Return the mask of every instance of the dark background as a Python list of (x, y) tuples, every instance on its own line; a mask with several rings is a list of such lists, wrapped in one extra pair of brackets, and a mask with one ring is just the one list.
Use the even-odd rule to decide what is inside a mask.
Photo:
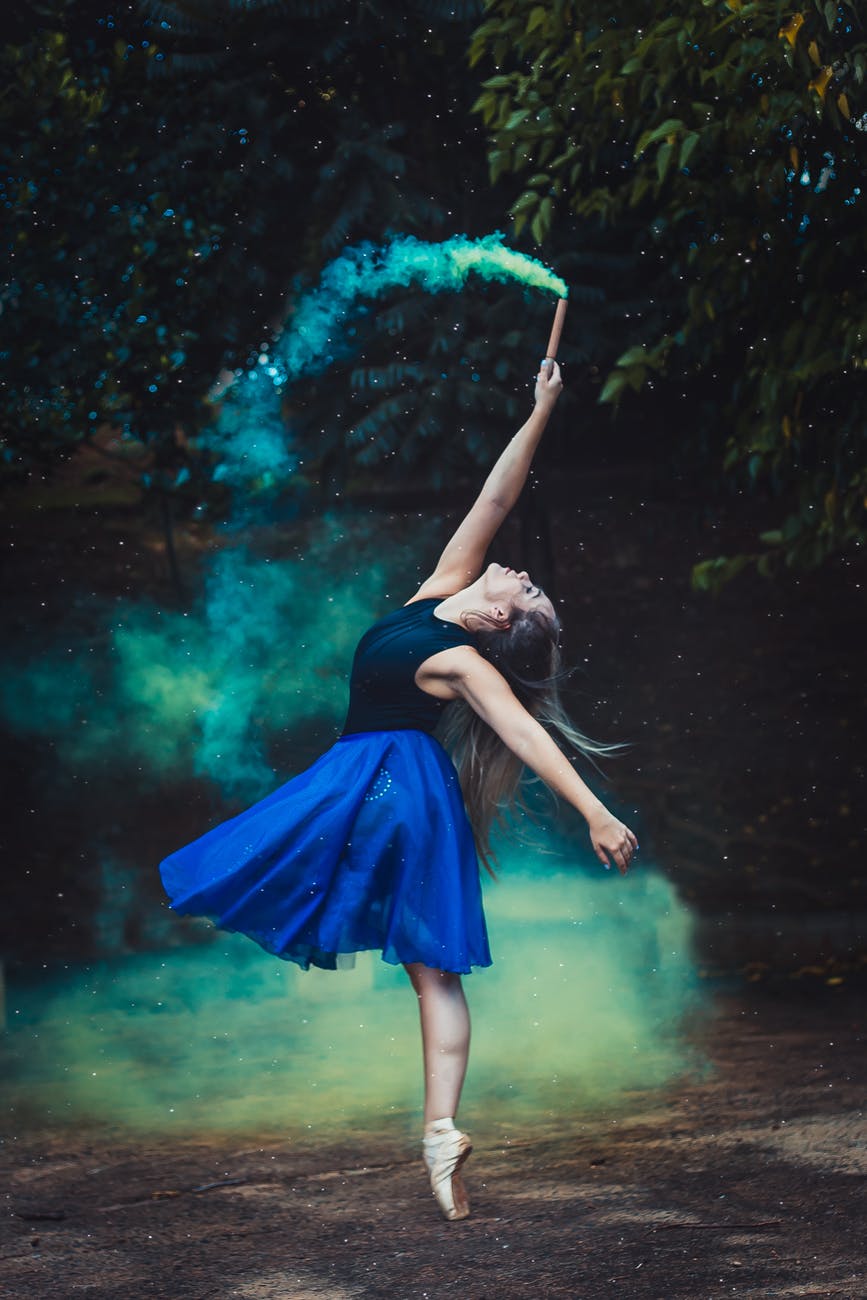
[[(547, 337), (551, 300), (507, 285), (434, 296), (412, 289), (357, 308), (330, 367), (295, 384), (283, 397), (287, 434), (304, 465), (290, 480), (227, 486), (209, 433), (215, 377), (245, 365), (344, 247), (412, 233), (427, 241), (508, 229), (521, 181), (508, 173), (490, 183), (484, 125), (472, 108), (487, 70), (470, 69), (465, 52), (482, 15), (477, 5), (125, 5), (51, 2), (13, 16), (4, 47), (4, 238), (12, 267), (2, 303), (4, 611), (7, 630), (4, 676), (5, 903), (0, 920), (0, 951), (12, 962), (98, 955), (164, 943), (155, 865), (164, 854), (242, 804), (250, 792), (197, 772), (183, 747), (171, 766), (150, 768), (129, 737), (137, 725), (111, 671), (115, 624), (151, 631), (166, 616), (199, 618), (216, 559), (239, 548), (256, 564), (302, 562), (314, 541), (326, 557), (278, 635), (280, 656), (310, 627), (310, 605), (350, 588), (358, 564), (379, 575), (360, 595), (373, 603), (409, 597), (499, 447), (529, 408), (531, 376)], [(855, 959), (863, 947), (863, 549), (851, 529), (813, 557), (760, 577), (751, 565), (714, 595), (691, 581), (697, 562), (755, 552), (759, 532), (778, 527), (821, 464), (822, 426), (788, 477), (723, 466), (739, 361), (669, 372), (612, 407), (597, 398), (622, 349), (674, 321), (678, 305), (649, 213), (640, 208), (608, 225), (562, 210), (539, 246), (527, 228), (509, 242), (545, 259), (571, 285), (562, 355), (566, 387), (531, 486), (498, 547), (536, 573), (560, 605), (574, 676), (570, 699), (579, 726), (631, 747), (607, 767), (608, 797), (639, 832), (643, 858), (672, 877), (703, 918), (702, 953), (710, 963), (784, 969)], [(274, 781), (306, 764), (339, 727), (346, 687), (335, 670), (323, 703), (261, 720)], [(78, 738), (97, 709), (101, 743), (83, 749)], [(256, 643), (255, 664), (268, 664), (268, 646)], [(581, 839), (581, 828), (564, 813), (565, 832)], [(334, 651), (348, 669), (351, 640)]]

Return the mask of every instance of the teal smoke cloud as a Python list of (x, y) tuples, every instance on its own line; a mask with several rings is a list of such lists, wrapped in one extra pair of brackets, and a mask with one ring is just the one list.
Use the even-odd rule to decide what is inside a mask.
[(473, 240), (458, 236), (441, 243), (427, 243), (410, 236), (398, 238), (381, 248), (366, 244), (345, 251), (324, 269), (318, 288), (302, 299), (276, 352), (280, 361), (272, 378), (279, 384), (308, 371), (326, 367), (339, 340), (336, 336), (353, 303), (360, 299), (374, 299), (393, 289), (417, 285), (426, 292), (462, 291), (471, 275), (483, 281), (507, 282), (512, 281), (566, 298), (568, 290), (564, 281), (535, 259), (506, 248), (499, 233)]
[[(31, 986), (13, 984), (9, 989), (10, 1032), (0, 1047), (0, 1105), (16, 1125), (106, 1123), (149, 1132), (274, 1134), (287, 1143), (359, 1126), (394, 1126), (416, 1135), (422, 1082), (416, 1000), (403, 971), (384, 964), (376, 954), (361, 954), (354, 971), (306, 972), (266, 955), (245, 938), (218, 934), (209, 946), (191, 946), (65, 969)], [(461, 1115), (479, 1141), (550, 1123), (577, 1124), (591, 1112), (616, 1113), (628, 1095), (655, 1089), (697, 1063), (682, 1033), (684, 1018), (698, 1003), (691, 956), (692, 918), (670, 884), (653, 871), (634, 872), (626, 880), (603, 873), (588, 851), (541, 855), (512, 844), (504, 849), (502, 882), (485, 886), (495, 964), (465, 981), (474, 1019), (471, 1065)], [(177, 930), (202, 934), (208, 923), (190, 922)]]
[(502, 234), (496, 233), (475, 240), (459, 235), (442, 242), (425, 242), (411, 236), (397, 237), (382, 247), (367, 243), (348, 248), (324, 268), (318, 286), (301, 297), (274, 343), (260, 353), (254, 365), (218, 387), (219, 407), (214, 423), (200, 438), (216, 459), (213, 477), (237, 487), (256, 480), (269, 489), (297, 469), (297, 458), (282, 407), (284, 395), (300, 378), (318, 373), (351, 351), (354, 343), (346, 325), (364, 305), (392, 291), (416, 286), (425, 293), (462, 292), (472, 278), (485, 283), (514, 283), (562, 298), (569, 292), (565, 281), (535, 259), (504, 246)]
[[(224, 547), (211, 558), (201, 588), (189, 610), (161, 609), (145, 601), (92, 610), (87, 633), (64, 635), (63, 642), (6, 662), (0, 680), (0, 716), (16, 734), (50, 738), (62, 774), (97, 772), (105, 763), (135, 772), (138, 786), (197, 775), (209, 778), (225, 795), (252, 800), (274, 788), (280, 775), (272, 759), (275, 746), (291, 761), (292, 735), (317, 726), (324, 747), (338, 731), (347, 704), (346, 682), (354, 644), (363, 629), (383, 606), (389, 577), (400, 566), (400, 549), (387, 547), (382, 532), (362, 518), (351, 521), (325, 517), (312, 529), (303, 553), (271, 559), (242, 544)], [(399, 577), (400, 589), (412, 586), (416, 575), (413, 569)]]

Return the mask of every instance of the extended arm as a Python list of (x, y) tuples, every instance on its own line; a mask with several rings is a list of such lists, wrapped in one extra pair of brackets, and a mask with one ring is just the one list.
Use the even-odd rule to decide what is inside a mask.
[(475, 581), (482, 569), (486, 553), (494, 536), (515, 504), (526, 481), (533, 457), (562, 387), (559, 368), (555, 362), (544, 362), (536, 382), (534, 410), (503, 451), (489, 474), (477, 499), (445, 548), (434, 572), (422, 585), (415, 598), (452, 595)]
[(610, 856), (624, 875), (637, 845), (634, 833), (609, 812), (584, 782), (546, 731), (519, 702), (500, 673), (471, 647), (457, 647), (434, 656), (424, 666), (424, 688), (445, 698), (463, 698), (522, 762), (538, 775), (553, 792), (566, 800), (585, 817), (596, 856), (608, 868)]

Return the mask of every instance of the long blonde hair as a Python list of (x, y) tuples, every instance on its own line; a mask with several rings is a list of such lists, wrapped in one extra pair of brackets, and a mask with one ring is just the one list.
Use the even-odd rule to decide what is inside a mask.
[[(568, 717), (560, 700), (560, 685), (566, 675), (562, 668), (559, 646), (560, 620), (547, 618), (541, 611), (514, 609), (506, 626), (481, 611), (464, 617), (482, 624), (480, 629), (473, 627), (475, 647), (502, 675), (519, 701), (559, 742), (591, 759), (618, 751), (623, 746), (593, 741), (576, 728)], [(505, 826), (507, 814), (516, 812), (524, 803), (519, 796), (523, 764), (490, 726), (464, 701), (454, 701), (446, 707), (437, 733), (455, 763), (479, 858), (492, 877), (495, 858), (489, 842), (494, 825)]]

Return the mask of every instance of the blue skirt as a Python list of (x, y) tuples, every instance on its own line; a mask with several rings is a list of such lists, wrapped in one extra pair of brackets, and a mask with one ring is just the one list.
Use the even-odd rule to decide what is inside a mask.
[(308, 967), (337, 968), (339, 955), (373, 949), (388, 963), (420, 962), (434, 968), (462, 973), (491, 964), (474, 842), (454, 766), (439, 743), (421, 730), (363, 732), (342, 738), (313, 765), (260, 802), (167, 857), (159, 867), (170, 904), (177, 912), (210, 917), (219, 928), (246, 934), (271, 953)]

